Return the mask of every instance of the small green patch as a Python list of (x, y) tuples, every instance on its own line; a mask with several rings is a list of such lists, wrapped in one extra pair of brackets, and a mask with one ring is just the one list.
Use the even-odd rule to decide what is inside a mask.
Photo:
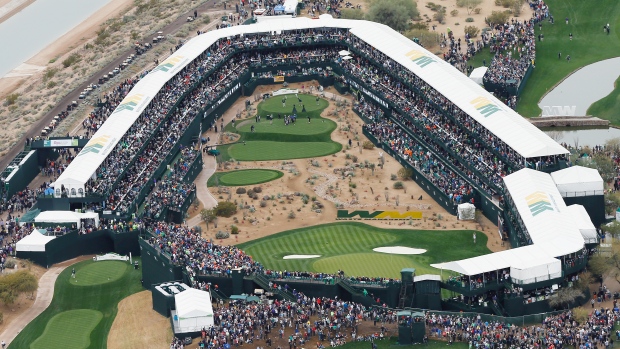
[(100, 311), (88, 309), (76, 309), (62, 312), (52, 317), (48, 322), (43, 333), (30, 346), (31, 349), (77, 349), (88, 348), (90, 345), (90, 334), (104, 316)]
[(306, 158), (323, 156), (335, 153), (342, 149), (342, 145), (334, 142), (293, 142), (261, 141), (253, 141), (246, 144), (235, 144), (228, 146), (228, 153), (233, 159), (241, 161), (256, 161), (279, 160)]
[(76, 271), (75, 278), (70, 278), (69, 281), (72, 285), (81, 286), (89, 286), (102, 284), (115, 281), (123, 276), (127, 268), (128, 263), (119, 261), (100, 261), (86, 266)]
[(279, 178), (283, 176), (282, 172), (275, 170), (252, 169), (248, 170), (241, 170), (235, 171), (214, 173), (209, 179), (207, 184), (210, 188), (217, 185), (228, 186), (240, 186), (258, 184), (268, 182)]
[(620, 78), (615, 81), (614, 86), (614, 90), (610, 94), (594, 103), (587, 110), (586, 114), (603, 119), (608, 120), (615, 125), (620, 125), (620, 115), (617, 110), (620, 110)]

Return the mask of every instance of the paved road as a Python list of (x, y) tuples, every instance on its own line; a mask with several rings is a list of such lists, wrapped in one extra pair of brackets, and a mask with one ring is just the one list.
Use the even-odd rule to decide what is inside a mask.
[[(118, 57), (89, 78), (66, 96), (52, 109), (47, 113), (26, 132), (0, 161), (0, 171), (4, 170), (15, 156), (23, 150), (26, 139), (33, 137), (39, 136), (42, 129), (49, 125), (54, 116), (65, 110), (67, 105), (73, 101), (77, 101), (80, 94), (88, 85), (98, 82), (99, 77), (111, 71), (120, 65), (127, 57), (135, 52), (132, 47)], [(193, 16), (194, 9), (182, 14), (175, 20), (161, 30), (164, 36), (175, 33), (181, 27), (185, 24), (188, 16)], [(223, 7), (215, 7), (214, 1), (208, 0), (207, 2), (195, 8), (200, 14), (217, 9), (223, 9)], [(145, 42), (152, 39), (152, 35), (144, 40)]]

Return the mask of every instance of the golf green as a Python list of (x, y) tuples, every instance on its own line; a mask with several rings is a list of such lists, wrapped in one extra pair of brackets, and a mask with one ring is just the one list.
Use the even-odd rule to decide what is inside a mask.
[(266, 141), (253, 141), (246, 144), (234, 144), (228, 147), (228, 152), (231, 158), (240, 161), (256, 161), (279, 160), (295, 159), (324, 156), (338, 152), (342, 147), (339, 143), (331, 142), (288, 142)]
[(218, 185), (227, 186), (240, 186), (258, 184), (268, 182), (284, 176), (282, 172), (275, 170), (253, 169), (248, 170), (240, 170), (225, 172), (214, 173), (208, 180), (208, 186), (214, 186)]
[[(479, 240), (475, 245), (472, 240), (472, 231), (462, 230), (425, 230), (403, 229), (382, 229), (356, 222), (342, 222), (295, 229), (245, 243), (238, 246), (270, 270), (289, 270), (333, 273), (338, 270), (344, 270), (347, 275), (360, 276), (400, 278), (400, 269), (414, 267), (417, 275), (428, 273), (439, 274), (440, 270), (430, 267), (430, 264), (468, 258), (491, 252), (486, 246), (487, 237), (483, 234), (478, 232)], [(373, 252), (373, 248), (397, 246), (425, 249), (426, 253), (415, 255), (398, 255)], [(305, 259), (282, 259), (288, 255), (321, 255), (317, 258)]]
[(88, 348), (90, 345), (90, 335), (92, 331), (103, 318), (103, 314), (99, 311), (88, 309), (76, 309), (62, 312), (52, 317), (48, 322), (42, 335), (37, 338), (30, 346), (31, 349), (77, 349)]
[[(297, 115), (305, 115), (303, 111), (304, 105), (307, 113), (324, 109), (329, 105), (328, 101), (320, 97), (317, 104), (316, 96), (305, 94), (298, 94), (297, 97), (293, 94), (289, 94), (287, 95), (283, 95), (271, 97), (260, 103), (258, 107), (258, 111), (260, 115), (272, 114), (277, 119), (277, 113), (289, 115), (293, 112), (293, 108), (295, 108)], [(286, 101), (283, 107), (282, 100)], [(300, 98), (302, 102), (298, 102)]]
[(72, 285), (81, 286), (89, 286), (102, 284), (115, 281), (122, 277), (126, 270), (128, 265), (127, 262), (115, 261), (99, 261), (77, 270), (75, 278), (71, 278), (69, 281)]

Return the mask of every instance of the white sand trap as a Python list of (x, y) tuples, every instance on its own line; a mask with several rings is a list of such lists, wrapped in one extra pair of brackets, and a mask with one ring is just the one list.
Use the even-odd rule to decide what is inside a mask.
[(383, 253), (393, 254), (408, 255), (424, 254), (427, 251), (424, 249), (420, 249), (407, 247), (397, 246), (391, 246), (389, 247), (382, 247), (374, 248), (373, 251)]
[(321, 257), (321, 255), (288, 255), (283, 257), (284, 260), (291, 259), (308, 259)]

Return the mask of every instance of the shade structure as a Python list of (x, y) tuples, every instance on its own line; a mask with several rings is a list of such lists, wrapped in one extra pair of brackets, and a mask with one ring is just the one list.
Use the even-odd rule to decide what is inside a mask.
[(350, 56), (345, 56), (344, 55), (343, 60), (349, 60), (353, 58)]
[(575, 197), (599, 195), (604, 195), (604, 182), (600, 174), (596, 169), (579, 166), (573, 166), (550, 174), (557, 187), (562, 197)]
[(184, 333), (200, 331), (203, 328), (210, 328), (214, 324), (212, 303), (211, 302), (211, 297), (209, 292), (189, 288), (175, 295), (176, 319), (172, 319), (175, 323), (175, 328), (179, 328)]
[[(532, 158), (568, 154), (568, 151), (514, 111), (448, 63), (438, 58), (432, 53), (385, 25), (368, 21), (339, 19), (323, 14), (318, 19), (302, 18), (286, 18), (243, 26), (235, 26), (207, 32), (191, 39), (138, 82), (57, 180), (54, 195), (60, 197), (62, 185), (70, 197), (85, 195), (85, 183), (95, 175), (97, 170), (166, 83), (219, 39), (254, 34), (269, 34), (308, 29), (316, 30), (315, 37), (321, 37), (320, 31), (326, 28), (342, 29), (386, 55), (398, 64), (398, 69), (410, 71), (421, 79), (524, 158)], [(295, 13), (298, 0), (287, 0), (284, 4), (285, 12)]]
[(481, 67), (474, 69), (470, 74), (470, 79), (479, 85), (483, 85), (483, 78), (488, 69), (487, 67)]
[(30, 234), (22, 239), (16, 243), (16, 248), (17, 252), (45, 252), (45, 244), (55, 238), (55, 236), (47, 236), (43, 234), (38, 230), (34, 229)]
[(589, 244), (593, 244), (598, 243), (598, 235), (597, 230), (590, 218), (584, 206), (576, 204), (574, 205), (567, 206), (567, 210), (575, 225), (581, 233), (584, 239), (585, 243)]
[(99, 227), (99, 216), (97, 213), (93, 212), (82, 213), (70, 211), (43, 211), (33, 219), (35, 223), (70, 223), (75, 224), (76, 228), (81, 228), (81, 220), (86, 219), (93, 219), (95, 227)]
[(339, 50), (339, 55), (342, 56), (347, 56), (351, 54), (349, 51), (345, 50), (341, 50), (340, 52)]

